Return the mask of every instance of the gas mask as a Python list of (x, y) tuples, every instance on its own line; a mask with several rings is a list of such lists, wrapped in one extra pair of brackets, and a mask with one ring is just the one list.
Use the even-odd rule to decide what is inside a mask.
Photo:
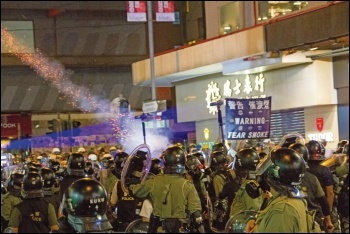
[[(247, 181), (245, 189), (248, 195), (253, 199), (257, 198), (262, 195), (263, 192), (268, 191), (270, 190), (270, 186), (268, 184), (266, 179), (267, 179), (265, 174), (259, 176), (253, 173), (251, 178)], [(255, 176), (257, 178), (253, 179), (252, 177)]]

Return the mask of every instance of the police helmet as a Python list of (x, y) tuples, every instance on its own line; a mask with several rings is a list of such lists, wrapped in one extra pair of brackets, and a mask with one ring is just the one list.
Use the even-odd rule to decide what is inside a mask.
[(107, 193), (105, 189), (102, 184), (95, 180), (91, 178), (82, 178), (72, 183), (68, 189), (66, 200), (65, 208), (68, 213), (74, 216), (89, 217), (95, 217), (99, 215), (104, 215), (107, 210)]
[(324, 146), (320, 142), (315, 140), (312, 140), (305, 144), (309, 152), (309, 160), (325, 160), (325, 150)]
[(36, 167), (32, 166), (28, 167), (27, 168), (27, 172), (34, 172), (39, 173), (40, 170)]
[(55, 175), (53, 171), (49, 168), (44, 167), (44, 168), (41, 169), (39, 174), (41, 175), (43, 182), (43, 194), (49, 196), (53, 194), (53, 192), (52, 188), (55, 184), (56, 180), (55, 179)]
[(27, 168), (32, 167), (34, 167), (38, 169), (39, 171), (41, 167), (42, 167), (40, 163), (36, 162), (30, 162), (27, 164)]
[(342, 153), (348, 156), (349, 158), (349, 142), (348, 142), (344, 145)]
[(224, 169), (224, 165), (228, 162), (228, 158), (226, 156), (223, 151), (214, 151), (210, 154), (209, 159), (208, 166), (214, 170)]
[(227, 155), (227, 149), (224, 143), (219, 142), (215, 143), (212, 147), (212, 152), (216, 151), (220, 151), (224, 153), (224, 155)]
[(197, 152), (190, 154), (192, 155), (198, 158), (198, 159), (202, 165), (205, 165), (205, 158), (202, 152)]
[(55, 174), (60, 168), (60, 164), (59, 162), (50, 160), (49, 163), (49, 167)]
[(164, 163), (164, 169), (165, 173), (174, 173), (181, 174), (184, 172), (186, 160), (186, 154), (184, 150), (180, 147), (176, 145), (167, 148), (162, 154), (162, 159)]
[(43, 183), (42, 178), (39, 173), (33, 172), (29, 172), (24, 176), (22, 186), (22, 197), (25, 198), (39, 198), (44, 196), (43, 193)]
[(186, 160), (186, 164), (185, 165), (187, 170), (193, 171), (197, 171), (198, 169), (203, 167), (203, 166), (197, 157), (193, 155), (189, 155)]
[(302, 157), (294, 150), (290, 148), (279, 148), (271, 152), (271, 159), (272, 163), (267, 170), (267, 176), (277, 183), (288, 186), (292, 186), (300, 184), (303, 176), (306, 170), (306, 166), (304, 161)]
[(260, 158), (257, 152), (254, 148), (250, 147), (251, 148), (244, 148), (239, 150), (236, 155), (237, 159), (235, 164), (235, 168), (238, 170), (256, 171), (256, 167), (259, 162)]
[(84, 157), (82, 154), (78, 153), (73, 153), (69, 156), (68, 160), (67, 171), (69, 175), (82, 176), (86, 175), (84, 174), (85, 162)]
[(90, 161), (86, 162), (85, 165), (84, 172), (87, 174), (85, 175), (92, 176), (94, 173), (93, 163)]
[(309, 153), (308, 149), (304, 144), (300, 143), (294, 143), (289, 146), (289, 148), (290, 148), (294, 150), (298, 153), (299, 153), (299, 155), (303, 157), (303, 158), (306, 163), (309, 159)]
[(161, 173), (161, 160), (157, 158), (152, 158), (151, 163), (150, 172), (155, 175), (159, 175), (157, 174)]
[(129, 156), (126, 152), (119, 152), (115, 155), (114, 162), (114, 175), (116, 175), (116, 177), (120, 179), (123, 168), (126, 161)]
[(101, 159), (102, 168), (106, 169), (110, 169), (113, 166), (114, 162), (113, 158), (112, 158), (111, 154), (107, 153), (109, 154), (104, 154), (102, 160)]
[(342, 152), (343, 154), (343, 149), (345, 145), (350, 141), (347, 140), (341, 140), (337, 145), (337, 149), (335, 153), (341, 154)]
[(13, 189), (18, 190), (22, 189), (21, 188), (24, 176), (23, 174), (17, 171), (15, 172), (10, 175), (10, 179), (8, 183), (8, 187), (10, 191)]

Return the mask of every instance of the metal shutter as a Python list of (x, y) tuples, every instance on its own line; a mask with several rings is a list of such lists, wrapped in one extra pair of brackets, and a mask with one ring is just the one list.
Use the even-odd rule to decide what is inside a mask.
[(305, 130), (304, 113), (304, 109), (291, 109), (293, 110), (272, 111), (271, 115), (270, 136), (271, 141), (278, 143), (280, 142), (283, 136), (289, 133), (296, 132), (300, 134), (305, 138)]

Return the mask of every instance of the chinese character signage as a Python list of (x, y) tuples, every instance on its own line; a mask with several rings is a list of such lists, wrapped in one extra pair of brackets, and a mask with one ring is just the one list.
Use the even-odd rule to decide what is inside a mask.
[(225, 84), (220, 88), (216, 82), (212, 81), (208, 86), (206, 93), (206, 100), (208, 110), (209, 108), (209, 113), (215, 115), (217, 111), (217, 106), (210, 106), (210, 103), (214, 102), (221, 99), (221, 91), (223, 96), (227, 98), (231, 97), (254, 98), (265, 98), (266, 96), (264, 93), (264, 87), (265, 79), (263, 74), (255, 75), (255, 79), (249, 75), (246, 75), (243, 83), (238, 79), (233, 80), (235, 81), (226, 80)]
[(271, 97), (265, 97), (267, 98), (246, 99), (226, 98), (226, 132), (227, 140), (247, 139), (266, 138), (270, 138), (270, 127), (271, 105)]
[(126, 5), (127, 11), (127, 21), (130, 22), (143, 22), (147, 21), (146, 12), (146, 1), (127, 1), (127, 7)]
[(174, 1), (156, 1), (156, 21), (161, 22), (166, 22), (170, 21), (171, 22), (175, 21), (174, 5)]

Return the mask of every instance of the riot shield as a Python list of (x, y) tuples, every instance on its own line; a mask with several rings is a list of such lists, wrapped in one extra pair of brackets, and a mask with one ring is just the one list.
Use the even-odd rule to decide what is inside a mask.
[[(124, 192), (128, 194), (129, 192), (127, 188), (127, 184), (131, 174), (133, 173), (135, 169), (131, 167), (133, 166), (133, 161), (136, 158), (140, 157), (140, 152), (145, 156), (145, 159), (143, 163), (143, 168), (140, 175), (139, 180), (140, 183), (146, 180), (149, 171), (151, 166), (151, 159), (152, 161), (151, 151), (148, 145), (146, 144), (142, 144), (138, 146), (131, 152), (124, 165), (121, 175), (121, 184), (123, 191)], [(141, 149), (145, 149), (145, 151), (141, 151), (139, 150)]]
[(245, 233), (245, 230), (246, 224), (250, 217), (255, 217), (258, 212), (253, 210), (245, 210), (240, 212), (235, 215), (230, 217), (230, 218), (227, 222), (225, 228), (225, 233)]
[(126, 227), (125, 233), (147, 233), (149, 225), (149, 222), (145, 222), (141, 219), (137, 219), (133, 221)]
[(347, 156), (344, 154), (331, 154), (333, 155), (319, 164), (329, 168), (332, 171), (330, 172), (334, 172), (336, 168), (342, 164), (347, 160)]

